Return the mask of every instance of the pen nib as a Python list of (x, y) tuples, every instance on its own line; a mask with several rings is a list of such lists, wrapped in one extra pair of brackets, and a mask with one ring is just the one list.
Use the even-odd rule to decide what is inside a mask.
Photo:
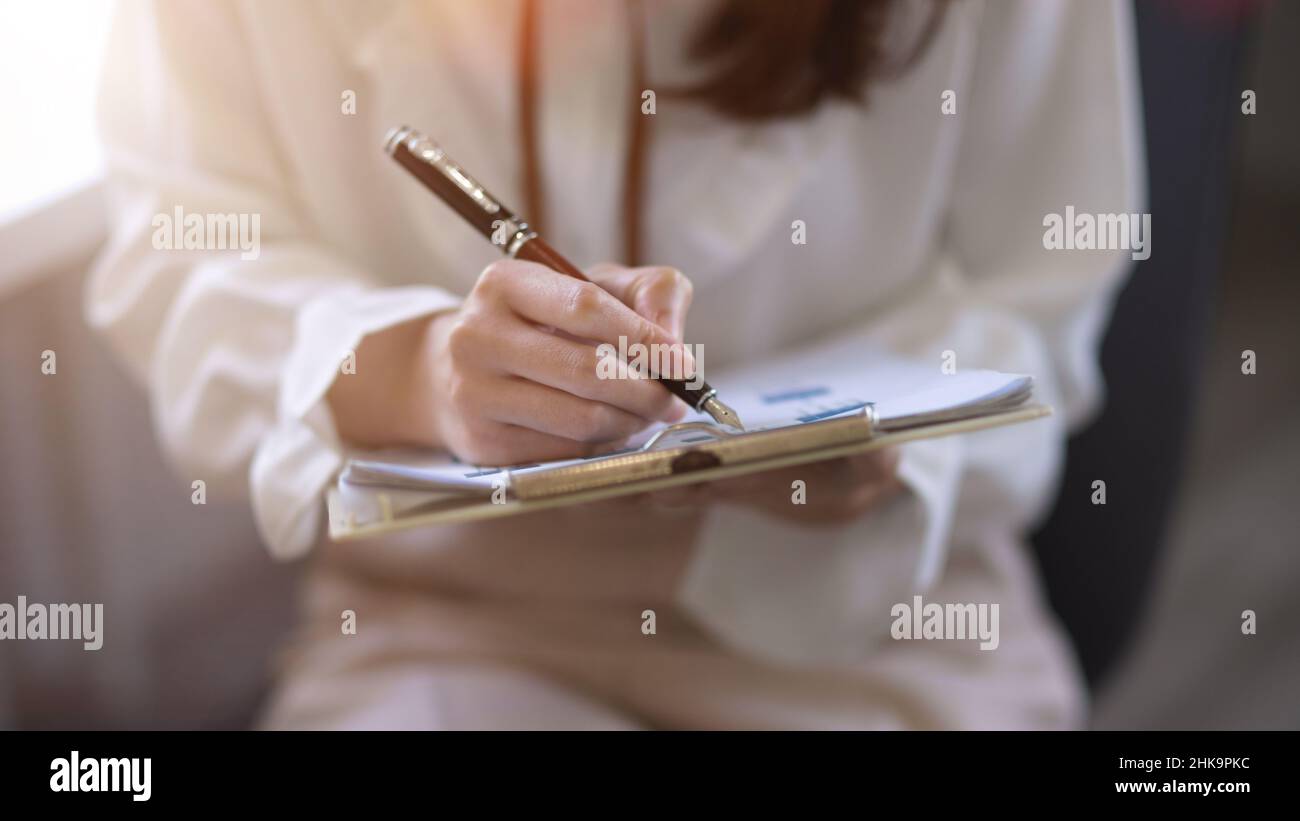
[(705, 401), (702, 409), (717, 422), (731, 427), (741, 431), (745, 430), (742, 422), (734, 410), (713, 396)]

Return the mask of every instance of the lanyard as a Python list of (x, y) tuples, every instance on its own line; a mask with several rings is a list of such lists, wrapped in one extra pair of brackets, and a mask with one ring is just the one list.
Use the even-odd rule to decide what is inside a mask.
[[(645, 168), (651, 133), (651, 116), (641, 113), (641, 94), (648, 86), (646, 75), (646, 30), (642, 0), (627, 0), (628, 35), (631, 64), (631, 84), (625, 96), (629, 137), (624, 165), (621, 203), (623, 242), (623, 263), (630, 266), (640, 265), (642, 257), (641, 215), (645, 193)], [(540, 233), (546, 230), (544, 173), (541, 164), (538, 130), (538, 92), (539, 68), (537, 26), (538, 0), (523, 0), (517, 79), (518, 108), (523, 158), (525, 212), (531, 226)]]

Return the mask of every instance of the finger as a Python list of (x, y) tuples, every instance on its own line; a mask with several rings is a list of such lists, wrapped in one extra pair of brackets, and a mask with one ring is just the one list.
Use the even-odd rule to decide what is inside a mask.
[(599, 443), (625, 439), (647, 427), (647, 420), (606, 403), (581, 399), (567, 392), (516, 377), (499, 377), (489, 380), (485, 388), (491, 396), (484, 403), (483, 414), (489, 419), (584, 443)]
[(590, 278), (639, 314), (665, 329), (677, 339), (683, 339), (686, 316), (693, 298), (693, 286), (690, 280), (677, 269), (664, 266), (649, 266), (632, 268), (605, 264), (593, 268), (587, 273)]
[(859, 513), (875, 507), (887, 500), (901, 491), (904, 486), (896, 477), (890, 476), (857, 487), (845, 502), (844, 506), (855, 513)]
[[(772, 477), (788, 484), (796, 480), (814, 481), (841, 496), (849, 494), (857, 487), (874, 485), (893, 477), (898, 461), (897, 448), (884, 448), (863, 453), (785, 468), (771, 473)], [(766, 474), (758, 474), (743, 478), (761, 482)]]
[[(791, 492), (795, 481), (803, 481), (809, 493), (808, 506), (820, 506), (826, 503), (836, 506), (847, 504), (858, 496), (871, 500), (883, 488), (896, 482), (895, 475), (898, 459), (897, 447), (885, 449), (739, 477), (718, 483), (718, 495), (732, 500), (769, 499)], [(814, 483), (817, 491), (814, 498), (812, 491)]]
[(890, 447), (845, 457), (843, 467), (847, 481), (874, 484), (895, 477), (900, 455), (897, 447)]
[(711, 482), (697, 483), (655, 491), (645, 494), (650, 502), (655, 508), (671, 511), (688, 511), (708, 506), (715, 498)]
[[(513, 312), (531, 322), (560, 330), (579, 338), (617, 345), (622, 341), (627, 345), (661, 346), (681, 350), (680, 342), (662, 328), (640, 315), (596, 284), (560, 274), (542, 266), (511, 260), (490, 265), (482, 274), (476, 288), (491, 299), (503, 301)], [(688, 351), (683, 351), (687, 373), (693, 373), (694, 362)]]
[(669, 515), (691, 515), (700, 513), (708, 507), (715, 499), (711, 489), (711, 483), (704, 482), (652, 491), (636, 493), (604, 501), (603, 504), (614, 505), (621, 504), (630, 508), (648, 509), (657, 513)]
[(647, 420), (676, 421), (684, 415), (686, 407), (661, 385), (626, 367), (619, 367), (617, 360), (602, 365), (599, 351), (590, 345), (550, 333), (517, 320), (486, 325), (464, 325), (450, 341), (453, 354), (458, 361), (504, 374), (512, 375), (571, 394), (582, 399), (605, 403)]
[(747, 499), (762, 495), (769, 495), (773, 492), (786, 495), (793, 490), (793, 482), (797, 480), (808, 482), (812, 476), (827, 469), (818, 462), (816, 467), (806, 469), (802, 466), (787, 468), (735, 477), (717, 482), (716, 492), (721, 497), (731, 499)]
[(466, 453), (456, 454), (466, 462), (483, 466), (510, 466), (519, 467), (529, 464), (562, 459), (585, 458), (620, 449), (626, 442), (589, 443), (577, 441), (514, 425), (495, 422), (481, 422), (473, 444)]

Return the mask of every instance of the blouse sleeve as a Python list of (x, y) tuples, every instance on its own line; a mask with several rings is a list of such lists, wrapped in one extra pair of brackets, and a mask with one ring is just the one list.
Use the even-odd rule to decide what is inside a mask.
[[(313, 544), (322, 518), (321, 492), (341, 461), (341, 451), (324, 396), (350, 353), (368, 333), (457, 304), (455, 295), (435, 287), (383, 288), (370, 273), (319, 235), (295, 191), (268, 120), (242, 20), (233, 4), (171, 0), (122, 4), (111, 34), (99, 104), (114, 228), (109, 244), (90, 275), (85, 296), (87, 316), (148, 389), (155, 425), (166, 453), (188, 480), (203, 480), (210, 490), (249, 494), (262, 536), (278, 556), (298, 556)], [(241, 248), (185, 248), (186, 219), (206, 219), (217, 214), (244, 228)]]

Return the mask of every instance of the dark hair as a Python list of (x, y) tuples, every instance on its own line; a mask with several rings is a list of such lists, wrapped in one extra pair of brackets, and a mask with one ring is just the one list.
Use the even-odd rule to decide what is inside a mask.
[(919, 59), (936, 33), (948, 0), (933, 0), (919, 30), (902, 48), (885, 40), (900, 21), (897, 0), (724, 0), (719, 10), (704, 22), (688, 47), (688, 56), (714, 66), (712, 75), (696, 86), (677, 90), (678, 94), (703, 102), (724, 115), (741, 120), (762, 120), (810, 113), (821, 101), (835, 98), (865, 102), (869, 82), (901, 73)]

